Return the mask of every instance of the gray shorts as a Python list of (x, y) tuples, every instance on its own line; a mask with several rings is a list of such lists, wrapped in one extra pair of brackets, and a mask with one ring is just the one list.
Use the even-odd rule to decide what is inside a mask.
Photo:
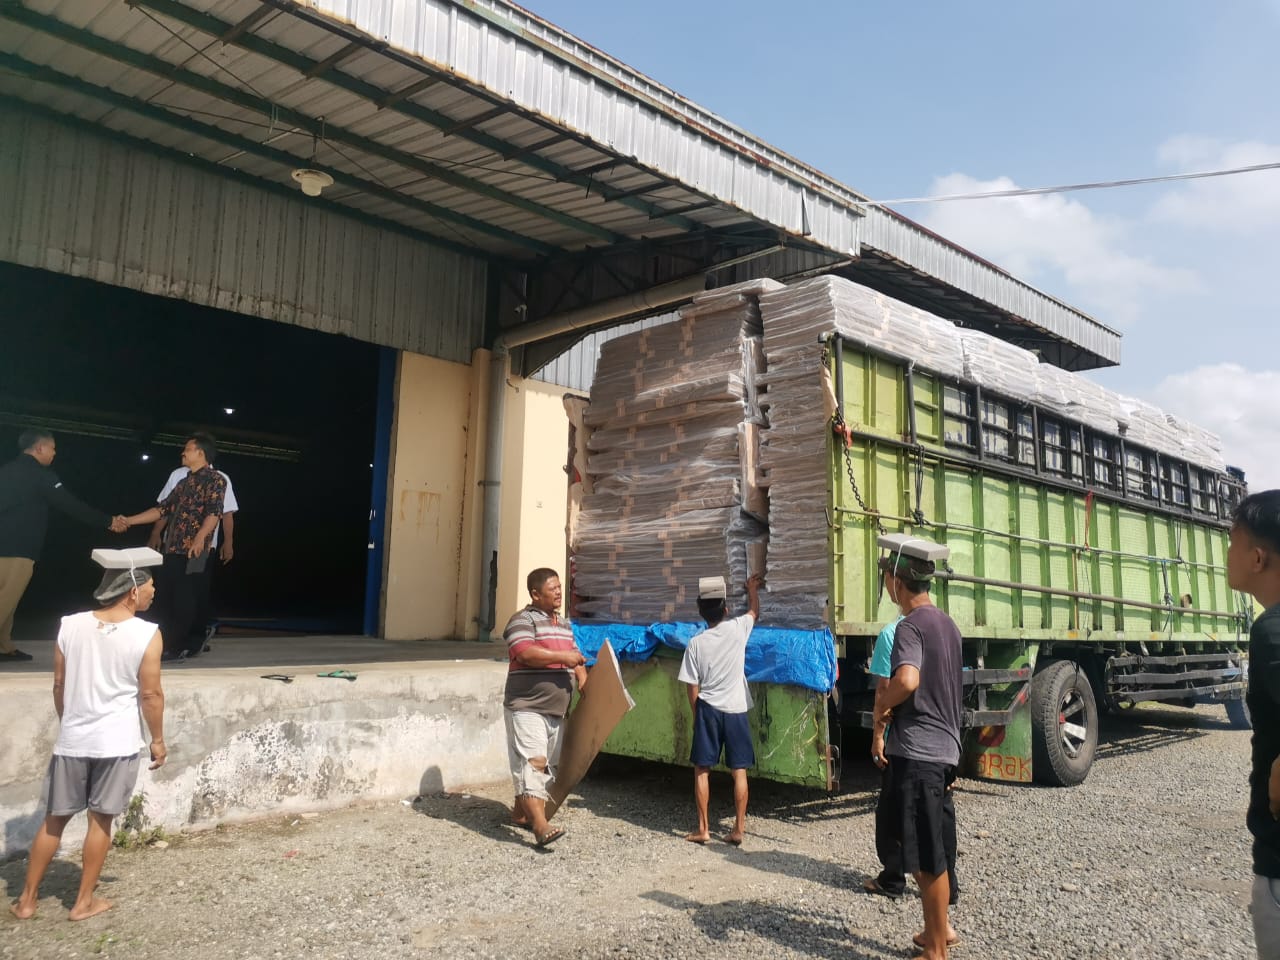
[[(528, 796), (545, 800), (550, 800), (549, 786), (554, 779), (554, 773), (560, 757), (565, 722), (563, 718), (551, 717), (531, 711), (504, 709), (508, 742), (509, 762), (516, 796)], [(531, 764), (530, 760), (539, 757), (546, 758), (541, 770)]]
[(43, 790), (47, 798), (46, 813), (52, 816), (71, 816), (87, 808), (96, 813), (113, 816), (123, 813), (129, 804), (136, 784), (140, 763), (140, 755), (111, 758), (89, 758), (54, 755), (51, 759)]

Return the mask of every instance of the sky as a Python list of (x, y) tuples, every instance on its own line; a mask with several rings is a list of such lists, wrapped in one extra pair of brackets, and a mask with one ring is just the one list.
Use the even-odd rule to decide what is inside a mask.
[[(1037, 4), (1021, 2), (870, 3), (865, 0), (688, 0), (622, 4), (583, 0), (524, 0), (529, 9), (769, 143), (875, 200), (1144, 177), (1280, 161), (1280, 1)], [(897, 209), (1123, 334), (1121, 366), (1089, 374), (1109, 388), (1150, 401), (1220, 434), (1227, 462), (1245, 469), (1252, 490), (1280, 487), (1280, 323), (1276, 277), (1280, 270), (1280, 169), (1225, 178), (1023, 198), (903, 205)]]

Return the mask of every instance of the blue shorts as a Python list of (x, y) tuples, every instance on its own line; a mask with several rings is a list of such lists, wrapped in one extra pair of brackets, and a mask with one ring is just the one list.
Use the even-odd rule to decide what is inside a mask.
[(726, 766), (731, 769), (746, 769), (755, 766), (755, 759), (747, 713), (725, 713), (698, 699), (695, 709), (691, 763), (700, 767), (710, 767), (718, 765), (723, 748)]

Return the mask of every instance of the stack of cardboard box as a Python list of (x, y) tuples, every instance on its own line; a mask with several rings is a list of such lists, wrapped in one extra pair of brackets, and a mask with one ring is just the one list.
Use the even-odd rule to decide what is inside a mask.
[(589, 405), (584, 414), (590, 492), (583, 495), (573, 535), (574, 613), (579, 618), (631, 623), (695, 619), (698, 578), (723, 574), (730, 585), (730, 606), (736, 610), (742, 602), (749, 562), (761, 563), (768, 502), (756, 482), (756, 446), (762, 422), (756, 384), (763, 367), (757, 294), (763, 286), (751, 283), (742, 288), (724, 288), (697, 298), (674, 322), (608, 341), (602, 348)]

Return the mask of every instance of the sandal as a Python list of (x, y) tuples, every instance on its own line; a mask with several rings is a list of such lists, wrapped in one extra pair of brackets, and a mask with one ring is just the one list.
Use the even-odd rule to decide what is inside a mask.
[(536, 845), (541, 848), (549, 846), (565, 834), (564, 828), (555, 827), (551, 827), (548, 831), (536, 838)]
[(357, 678), (357, 674), (343, 669), (340, 669), (316, 675), (322, 678), (335, 678), (342, 679), (354, 682)]
[[(947, 949), (953, 949), (959, 946), (961, 942), (958, 933), (953, 936), (947, 938), (946, 945)], [(923, 950), (924, 946), (923, 933), (915, 933), (912, 938), (912, 942), (916, 948)]]
[(872, 877), (864, 881), (862, 885), (864, 891), (870, 894), (881, 895), (891, 899), (898, 899), (902, 897), (905, 891), (893, 891), (881, 885), (877, 878)]

